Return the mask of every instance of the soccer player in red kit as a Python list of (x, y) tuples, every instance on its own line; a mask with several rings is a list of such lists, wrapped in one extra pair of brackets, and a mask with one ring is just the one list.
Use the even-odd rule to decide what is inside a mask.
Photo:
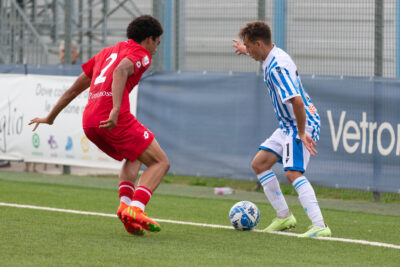
[[(36, 123), (33, 132), (42, 123), (52, 124), (57, 116), (73, 99), (90, 86), (88, 103), (83, 114), (83, 128), (87, 137), (106, 154), (119, 161), (125, 160), (120, 173), (120, 183), (119, 188), (120, 204), (117, 213), (129, 233), (140, 235), (144, 234), (144, 230), (152, 232), (157, 232), (161, 230), (160, 225), (151, 219), (144, 213), (145, 207), (169, 168), (169, 163), (168, 159), (151, 132), (134, 117), (130, 112), (129, 94), (138, 83), (142, 75), (149, 67), (151, 63), (151, 58), (156, 52), (163, 30), (158, 20), (147, 14), (134, 19), (127, 27), (127, 41), (117, 43), (117, 45), (105, 48), (87, 62), (82, 65), (83, 72), (69, 89), (63, 94), (46, 118), (33, 118), (29, 124)], [(136, 189), (134, 185), (142, 163), (147, 167), (141, 176)]]

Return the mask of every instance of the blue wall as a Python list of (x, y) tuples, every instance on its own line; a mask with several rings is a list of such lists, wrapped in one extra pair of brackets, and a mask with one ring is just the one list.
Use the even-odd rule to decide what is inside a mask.
[[(165, 72), (147, 78), (141, 84), (138, 101), (138, 118), (154, 132), (158, 141), (165, 150), (171, 161), (171, 172), (181, 174), (256, 180), (249, 164), (258, 150), (258, 145), (271, 135), (278, 125), (269, 97), (261, 77), (251, 73), (212, 73), (186, 72), (180, 74)], [(316, 184), (329, 187), (396, 192), (400, 191), (400, 104), (400, 80), (382, 79), (371, 80), (364, 78), (316, 77), (302, 76), (303, 84), (319, 111), (321, 119), (321, 135), (317, 147), (318, 155), (311, 160), (306, 176)], [(282, 166), (278, 164), (274, 168), (281, 180), (285, 180), (283, 175)]]

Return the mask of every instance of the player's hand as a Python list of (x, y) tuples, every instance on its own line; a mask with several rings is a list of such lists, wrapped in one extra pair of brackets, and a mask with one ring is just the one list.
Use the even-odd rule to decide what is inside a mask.
[(43, 123), (51, 125), (53, 124), (53, 120), (51, 120), (47, 117), (43, 118), (37, 118), (37, 117), (33, 119), (27, 124), (30, 125), (31, 125), (35, 123), (35, 125), (32, 131), (35, 131), (39, 125), (39, 124)]
[(306, 134), (301, 134), (303, 135), (299, 135), (302, 142), (305, 146), (312, 156), (314, 156), (318, 153), (316, 149), (315, 150), (316, 144), (316, 143), (310, 136)]
[(247, 54), (247, 50), (245, 46), (239, 41), (234, 39), (234, 40), (231, 41), (235, 42), (231, 45), (237, 49), (233, 52), (236, 53), (237, 55), (246, 54)]
[(110, 130), (114, 128), (117, 124), (118, 116), (119, 112), (120, 111), (116, 109), (112, 109), (109, 115), (109, 116), (108, 120), (104, 121), (101, 121), (100, 124), (99, 128), (104, 128)]

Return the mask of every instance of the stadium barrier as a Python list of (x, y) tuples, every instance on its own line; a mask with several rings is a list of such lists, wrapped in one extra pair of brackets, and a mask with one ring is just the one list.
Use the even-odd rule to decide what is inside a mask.
[[(183, 175), (218, 177), (251, 180), (256, 180), (250, 166), (251, 159), (257, 152), (259, 144), (272, 134), (278, 125), (272, 106), (261, 76), (254, 73), (198, 72), (158, 72), (145, 78), (141, 81), (137, 104), (137, 116), (155, 135), (171, 161), (171, 173)], [(321, 116), (321, 135), (317, 147), (318, 155), (311, 159), (306, 175), (314, 184), (322, 186), (384, 192), (400, 192), (400, 123), (399, 119), (400, 79), (317, 76), (302, 75), (302, 80), (304, 87), (310, 95)], [(9, 99), (14, 99), (17, 94), (16, 86), (10, 81), (2, 81), (3, 97), (0, 103), (0, 142), (12, 148), (19, 142), (22, 148), (33, 148), (31, 127), (26, 125), (30, 117), (46, 113), (45, 96), (33, 101), (37, 87), (32, 80), (25, 84), (24, 90), (32, 95), (26, 99), (37, 107), (28, 113), (23, 113), (23, 124), (20, 120), (20, 114), (27, 104), (16, 107), (10, 105)], [(60, 140), (68, 140), (69, 129), (80, 129), (81, 114), (76, 114), (73, 125), (64, 123), (64, 118), (58, 118), (55, 126), (46, 128), (41, 126), (40, 131), (51, 130), (43, 140), (48, 141), (50, 133), (65, 134)], [(10, 134), (14, 131), (6, 125), (12, 124), (15, 128), (14, 133), (21, 130), (30, 134), (14, 136), (15, 141), (11, 142)], [(57, 161), (66, 153), (67, 144), (62, 144), (57, 151)], [(277, 164), (274, 168), (280, 180), (285, 180), (281, 165)], [(82, 131), (77, 139), (73, 141), (77, 150), (81, 145)], [(75, 159), (77, 164), (87, 163), (80, 153)], [(99, 156), (92, 156), (92, 160), (104, 168), (104, 162), (99, 160)], [(8, 73), (24, 71), (24, 68), (17, 70), (8, 68)], [(0, 152), (0, 158), (16, 154)], [(20, 151), (19, 158), (28, 158), (30, 152), (26, 155)], [(42, 155), (40, 163), (48, 159)], [(69, 161), (58, 163), (75, 165)], [(53, 66), (49, 73), (57, 72)], [(74, 70), (80, 74), (79, 66)], [(48, 71), (42, 66), (40, 71)], [(43, 77), (29, 75), (25, 77)], [(61, 82), (61, 77), (54, 79)], [(82, 101), (80, 108), (85, 105)]]
[[(140, 87), (138, 107), (138, 118), (154, 132), (158, 141), (165, 150), (171, 161), (171, 172), (181, 174), (256, 180), (249, 163), (258, 150), (258, 146), (279, 127), (262, 77), (252, 73), (211, 73), (188, 72), (181, 73), (161, 72), (143, 81)], [(317, 145), (318, 155), (311, 159), (306, 175), (314, 183), (322, 186), (385, 192), (400, 192), (400, 105), (400, 79), (377, 79), (345, 77), (316, 77), (304, 75), (302, 79), (304, 87), (310, 95), (321, 116), (321, 130), (320, 139)], [(285, 180), (281, 165), (277, 164), (274, 168), (280, 180)]]
[[(87, 102), (89, 91), (85, 91), (67, 106), (56, 119), (53, 126), (40, 125), (36, 131), (32, 132), (34, 125), (28, 127), (28, 122), (35, 117), (46, 116), (63, 93), (75, 80), (76, 76), (54, 76), (31, 74), (0, 74), (0, 80), (2, 96), (0, 100), (0, 159), (40, 163), (50, 163), (71, 166), (93, 167), (119, 169), (122, 164), (107, 156), (86, 138), (82, 129), (82, 114)], [(51, 74), (79, 73), (76, 67), (64, 69), (52, 66)], [(132, 113), (136, 114), (137, 90), (130, 97)], [(8, 68), (8, 73), (16, 73), (26, 71), (27, 66), (19, 66), (15, 68)]]

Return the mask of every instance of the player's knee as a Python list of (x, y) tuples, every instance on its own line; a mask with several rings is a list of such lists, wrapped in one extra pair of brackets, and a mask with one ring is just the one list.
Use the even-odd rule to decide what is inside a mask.
[(165, 171), (166, 174), (170, 168), (170, 163), (168, 159), (166, 157), (166, 159), (162, 161), (162, 164)]
[(122, 171), (119, 175), (119, 179), (123, 181), (135, 181), (137, 177), (137, 174), (130, 172), (123, 172), (122, 174)]
[(132, 177), (132, 179), (137, 179), (138, 178), (139, 170), (135, 171), (133, 171), (130, 173), (130, 177)]
[(154, 163), (157, 164), (158, 168), (162, 169), (165, 172), (163, 173), (167, 173), (170, 167), (170, 163), (167, 157), (164, 157), (160, 158)]
[(302, 173), (298, 171), (293, 171), (289, 170), (285, 172), (285, 175), (289, 182), (291, 182), (291, 183), (299, 177), (302, 176)]
[(259, 163), (255, 160), (254, 160), (251, 162), (251, 166), (253, 170), (256, 174), (258, 174), (262, 172), (262, 169)]

